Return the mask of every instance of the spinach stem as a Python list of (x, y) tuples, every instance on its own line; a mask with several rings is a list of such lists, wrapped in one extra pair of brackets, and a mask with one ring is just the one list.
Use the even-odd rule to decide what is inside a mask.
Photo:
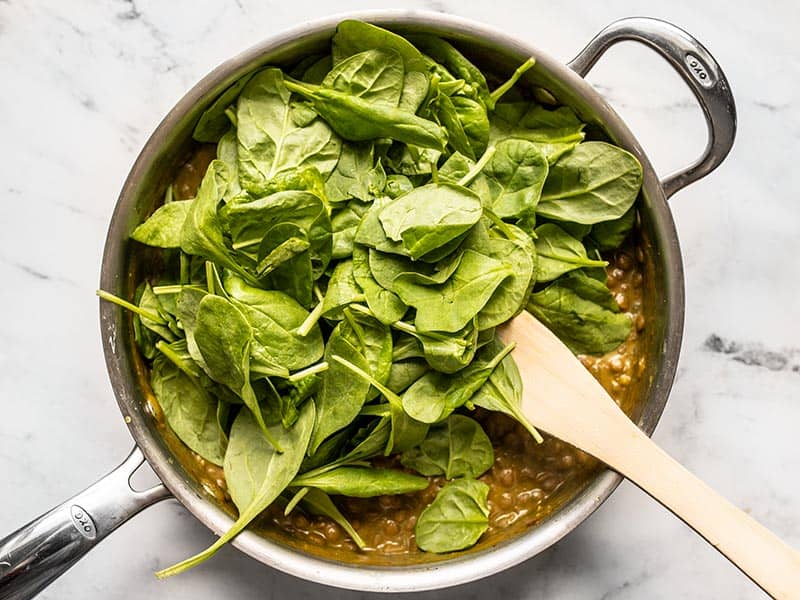
[(423, 336), (440, 341), (448, 341), (461, 346), (467, 346), (468, 342), (460, 338), (456, 338), (453, 336), (449, 336), (435, 332), (430, 332), (420, 333), (419, 330), (413, 325), (399, 320), (389, 325), (398, 330), (418, 338)]
[(196, 378), (200, 377), (200, 371), (193, 365), (191, 366), (185, 361), (163, 340), (159, 340), (155, 346), (161, 353), (183, 372), (191, 377)]
[(156, 286), (152, 287), (152, 290), (155, 295), (165, 295), (176, 294), (180, 292), (185, 286), (180, 284), (175, 284), (173, 285), (168, 285)]
[(492, 211), (488, 209), (484, 208), (483, 215), (487, 217), (503, 234), (507, 239), (512, 240), (513, 236), (512, 232), (506, 223)]
[(296, 506), (302, 499), (310, 491), (310, 487), (304, 487), (299, 490), (294, 495), (287, 504), (284, 510), (284, 515), (288, 516)]
[(165, 195), (164, 204), (168, 204), (174, 201), (174, 194), (173, 185), (171, 184), (172, 185), (168, 185), (165, 191)]
[(380, 404), (376, 404), (364, 406), (359, 412), (359, 415), (364, 416), (387, 417), (391, 415), (390, 405), (387, 403), (382, 403)]
[(392, 404), (398, 407), (402, 407), (402, 401), (400, 397), (382, 384), (369, 374), (364, 371), (357, 366), (338, 355), (333, 355), (331, 358), (345, 367), (372, 385)]
[(536, 62), (535, 58), (530, 57), (518, 67), (508, 80), (492, 92), (490, 94), (492, 109), (499, 99), (514, 86), (524, 73), (534, 66)]
[(483, 169), (490, 160), (497, 150), (494, 145), (489, 146), (481, 157), (471, 169), (458, 181), (458, 185), (463, 186), (468, 186)]
[(276, 368), (264, 367), (257, 364), (251, 364), (249, 370), (252, 373), (259, 375), (263, 375), (269, 377), (275, 376), (284, 378), (288, 378), (287, 371), (284, 367), (278, 367), (284, 371), (277, 370)]
[(247, 240), (239, 241), (232, 244), (232, 248), (235, 250), (239, 250), (247, 247), (256, 245), (261, 243), (261, 239), (249, 239)]
[(206, 283), (209, 294), (215, 294), (214, 277), (213, 264), (209, 261), (205, 261), (205, 267)]
[(306, 337), (317, 323), (321, 317), (323, 308), (323, 302), (321, 299), (296, 331), (297, 335), (301, 337)]
[(181, 284), (186, 284), (190, 282), (190, 260), (189, 255), (180, 250), (180, 280)]
[(326, 361), (322, 361), (290, 375), (287, 379), (291, 382), (296, 382), (309, 376), (328, 370), (329, 365)]
[(228, 107), (225, 111), (225, 114), (230, 121), (234, 127), (237, 127), (238, 121), (236, 114), (232, 107)]
[(102, 299), (122, 307), (140, 316), (160, 325), (167, 325), (167, 321), (165, 320), (158, 314), (142, 308), (105, 291), (101, 290), (97, 290), (96, 295)]

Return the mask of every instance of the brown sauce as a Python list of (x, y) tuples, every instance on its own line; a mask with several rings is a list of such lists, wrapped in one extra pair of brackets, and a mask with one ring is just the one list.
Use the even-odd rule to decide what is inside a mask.
[[(592, 457), (557, 439), (546, 436), (543, 444), (537, 444), (521, 425), (504, 415), (478, 409), (471, 415), (480, 420), (493, 443), (495, 452), (494, 466), (479, 478), (489, 485), (490, 526), (474, 549), (487, 548), (531, 528), (555, 511), (587, 485), (600, 466)], [(368, 545), (360, 551), (339, 526), (327, 518), (309, 515), (297, 508), (287, 517), (277, 501), (250, 526), (263, 535), (312, 554), (343, 562), (382, 565), (396, 565), (441, 560), (451, 557), (424, 553), (417, 549), (414, 539), (416, 517), (434, 498), (445, 479), (434, 476), (427, 489), (417, 493), (364, 499), (354, 498), (334, 498), (338, 506)], [(637, 407), (639, 384), (645, 373), (643, 289), (644, 254), (636, 244), (631, 242), (607, 257), (608, 285), (623, 311), (630, 315), (633, 325), (629, 338), (619, 348), (601, 357), (580, 356), (582, 362), (627, 414), (633, 415)], [(184, 446), (168, 428), (155, 398), (146, 383), (149, 409), (178, 461), (202, 488), (208, 497), (232, 515), (237, 514), (227, 492), (222, 468), (207, 462)], [(178, 170), (173, 189), (175, 196), (182, 199), (193, 197), (208, 164), (214, 157), (214, 146), (204, 145)], [(397, 466), (395, 458), (374, 458), (377, 466)], [(150, 380), (146, 368), (142, 365), (142, 380)]]

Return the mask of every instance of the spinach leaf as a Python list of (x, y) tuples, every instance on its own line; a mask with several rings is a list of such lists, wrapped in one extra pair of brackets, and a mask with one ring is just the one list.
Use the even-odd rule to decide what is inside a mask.
[(490, 129), (489, 117), (483, 104), (471, 98), (460, 95), (450, 97), (457, 118), (469, 144), (469, 148), (476, 158), (482, 155), (489, 145)]
[(554, 110), (550, 110), (538, 105), (521, 102), (497, 104), (490, 120), (490, 143), (507, 138), (519, 138), (528, 140), (536, 144), (551, 164), (570, 151), (584, 139), (583, 131), (584, 125), (569, 107), (560, 107)]
[(574, 238), (558, 226), (554, 224), (547, 223), (535, 228), (536, 237), (535, 244), (537, 256), (537, 281), (542, 282), (553, 281), (565, 273), (584, 267), (605, 267), (608, 262), (601, 260), (593, 260), (589, 258), (582, 243)]
[(632, 230), (636, 217), (636, 209), (633, 205), (623, 216), (615, 220), (597, 223), (591, 227), (590, 239), (600, 251), (606, 251), (615, 249), (621, 246)]
[(539, 201), (548, 171), (548, 164), (546, 158), (535, 144), (529, 141), (520, 139), (508, 139), (497, 143), (495, 152), (482, 172), (491, 182), (491, 209), (499, 218), (521, 218), (534, 212)]
[(386, 181), (383, 191), (384, 194), (391, 198), (395, 198), (411, 191), (414, 186), (406, 175), (398, 174), (387, 174)]
[(407, 37), (416, 47), (446, 68), (455, 77), (464, 81), (470, 88), (470, 96), (480, 100), (484, 106), (490, 107), (490, 94), (484, 74), (479, 69), (448, 42), (438, 37), (427, 35), (413, 35)]
[(342, 138), (351, 141), (365, 141), (387, 138), (427, 148), (443, 150), (447, 140), (447, 133), (442, 127), (407, 110), (374, 104), (355, 96), (332, 89), (295, 82), (287, 81), (286, 87), (310, 101), (313, 108)]
[(375, 104), (394, 108), (398, 106), (403, 89), (405, 73), (404, 62), (397, 52), (391, 49), (370, 49), (351, 56), (337, 63), (322, 82), (323, 86), (353, 95)]
[(485, 351), (466, 367), (454, 374), (449, 375), (434, 371), (428, 372), (410, 386), (404, 393), (402, 397), (403, 408), (410, 416), (423, 423), (436, 423), (448, 418), (453, 411), (467, 403), (484, 384), (497, 366), (512, 351), (513, 345), (500, 350), (490, 359)]
[(388, 238), (380, 221), (379, 216), (384, 208), (394, 201), (389, 198), (379, 198), (374, 201), (372, 205), (363, 216), (355, 234), (354, 242), (360, 244), (388, 253), (409, 256), (408, 252), (404, 247), (402, 243), (393, 241)]
[(192, 450), (208, 461), (217, 465), (222, 465), (227, 443), (227, 438), (217, 419), (218, 401), (210, 397), (206, 390), (188, 375), (163, 357), (156, 357), (151, 374), (151, 386), (168, 424), (178, 437)]
[[(512, 318), (522, 310), (535, 282), (536, 274), (536, 251), (530, 237), (518, 227), (506, 223), (502, 225), (502, 231), (493, 228), (488, 231), (485, 239), (480, 242), (480, 247), (490, 257), (507, 265), (513, 265), (513, 273), (501, 283), (478, 314), (478, 326), (481, 331), (494, 327)], [(480, 228), (475, 227), (476, 239), (481, 239)], [(471, 247), (472, 240), (467, 240), (464, 245), (466, 249)]]
[(353, 260), (345, 260), (337, 263), (331, 275), (322, 305), (321, 314), (329, 319), (340, 320), (344, 318), (342, 310), (350, 304), (364, 300), (364, 295), (354, 276)]
[(315, 84), (321, 84), (324, 79), (333, 67), (332, 59), (332, 55), (325, 55), (310, 63), (306, 69), (304, 69), (300, 78), (305, 82)]
[[(488, 379), (483, 385), (469, 400), (470, 405), (479, 406), (488, 410), (503, 413), (515, 419), (525, 427), (538, 442), (542, 442), (543, 438), (528, 420), (522, 412), (521, 407), (523, 383), (517, 367), (512, 355), (509, 354), (495, 367)], [(479, 358), (487, 362), (502, 352), (502, 343), (495, 339), (480, 350)]]
[(280, 423), (269, 429), (278, 444), (287, 450), (279, 454), (271, 444), (267, 443), (258, 423), (250, 412), (242, 410), (234, 421), (224, 462), (224, 471), (229, 492), (239, 511), (239, 515), (234, 525), (206, 550), (169, 568), (155, 573), (160, 579), (183, 572), (203, 562), (212, 556), (223, 546), (237, 535), (278, 497), (295, 476), (304, 456), (314, 422), (314, 404), (308, 401), (301, 410), (299, 418), (293, 427), (287, 431)]
[[(487, 381), (469, 401), (470, 405), (479, 406), (495, 412), (501, 412), (514, 418), (526, 426), (533, 433), (534, 429), (527, 425), (520, 408), (522, 388), (522, 380), (512, 355), (507, 355), (495, 368)], [(502, 343), (496, 338), (481, 349), (481, 356), (486, 360), (502, 351)], [(539, 435), (535, 432), (534, 437)]]
[(392, 469), (382, 469), (358, 467), (340, 467), (317, 475), (301, 475), (295, 478), (291, 485), (295, 487), (312, 487), (323, 491), (329, 494), (333, 494), (364, 498), (385, 495), (402, 494), (422, 490), (428, 487), (428, 482), (426, 478)]
[(252, 78), (253, 72), (240, 78), (219, 95), (209, 107), (201, 115), (193, 131), (192, 136), (198, 142), (216, 143), (229, 130), (230, 122), (226, 112), (248, 82)]
[(494, 455), (492, 443), (478, 422), (464, 415), (452, 414), (443, 424), (431, 428), (425, 440), (416, 448), (404, 453), (401, 459), (403, 466), (413, 469), (425, 476), (445, 475), (447, 479), (462, 477), (474, 479), (486, 472), (494, 464)]
[(264, 290), (247, 285), (244, 281), (230, 274), (225, 275), (224, 284), (234, 304), (251, 324), (254, 336), (251, 351), (255, 354), (257, 350), (267, 356), (275, 363), (289, 370), (298, 370), (312, 364), (323, 356), (324, 344), (320, 328), (316, 325), (302, 338), (296, 331), (309, 315), (308, 311), (289, 296), (280, 291)]
[(418, 445), (427, 436), (428, 425), (410, 417), (403, 409), (401, 398), (378, 381), (362, 368), (338, 355), (333, 355), (332, 360), (338, 363), (356, 375), (362, 380), (376, 387), (383, 396), (388, 400), (390, 407), (391, 432), (384, 452), (387, 456), (394, 452), (403, 452)]
[[(393, 326), (416, 338), (422, 347), (422, 355), (431, 368), (437, 371), (450, 374), (460, 370), (471, 362), (476, 352), (479, 335), (479, 331), (477, 325), (478, 319), (476, 315), (464, 328), (455, 333), (423, 332), (403, 322), (394, 323)], [(404, 358), (417, 355), (412, 345)], [(401, 360), (396, 355), (395, 360)]]
[(230, 302), (218, 296), (206, 295), (199, 303), (195, 321), (194, 339), (205, 363), (206, 370), (211, 379), (225, 385), (240, 397), (253, 414), (263, 433), (269, 442), (275, 444), (278, 451), (283, 451), (267, 427), (249, 378), (250, 366), (250, 350), (253, 339), (253, 330), (244, 315)]
[(317, 195), (306, 191), (288, 190), (279, 192), (254, 200), (247, 198), (235, 198), (220, 209), (220, 217), (233, 242), (233, 247), (243, 252), (252, 249), (253, 258), (256, 262), (259, 257), (257, 251), (270, 230), (276, 225), (282, 223), (293, 223), (304, 232), (310, 245), (313, 278), (318, 279), (324, 272), (330, 260), (332, 249), (332, 229), (329, 216), (325, 205)]
[[(304, 253), (311, 247), (304, 230), (292, 223), (281, 223), (274, 226), (267, 232), (259, 250), (260, 259), (256, 270), (259, 277), (265, 277)], [(308, 274), (307, 279), (311, 279), (311, 267), (309, 258), (307, 270)], [(300, 270), (306, 271), (304, 266), (299, 266)]]
[(243, 188), (254, 194), (266, 193), (268, 182), (278, 174), (295, 169), (315, 167), (324, 177), (332, 171), (339, 157), (341, 143), (328, 124), (318, 118), (305, 125), (297, 124), (297, 108), (290, 103), (290, 92), (279, 69), (270, 68), (259, 72), (249, 81), (240, 94), (237, 104), (237, 126), (239, 179)]
[(299, 417), (299, 408), (308, 400), (317, 393), (320, 383), (320, 378), (315, 375), (309, 375), (296, 382), (288, 381), (288, 390), (284, 390), (279, 396), (279, 407), (281, 423), (287, 430), (292, 427)]
[(488, 517), (489, 513), (488, 500), (489, 486), (482, 482), (471, 479), (461, 479), (450, 482), (441, 489), (434, 500), (419, 516), (415, 529), (417, 545), (426, 552), (444, 553), (458, 550), (474, 545), (488, 528)]
[(366, 544), (357, 532), (342, 514), (327, 494), (321, 490), (314, 488), (309, 488), (308, 491), (302, 499), (301, 503), (304, 509), (311, 514), (324, 516), (329, 518), (338, 524), (353, 540), (360, 549), (366, 548)]
[(273, 225), (265, 234), (259, 247), (258, 256), (257, 274), (266, 287), (283, 291), (295, 299), (303, 306), (310, 306), (312, 302), (313, 276), (312, 259), (310, 250), (311, 244), (305, 231), (297, 223), (285, 222)]
[(258, 265), (255, 272), (266, 287), (283, 291), (304, 306), (311, 306), (314, 279), (311, 261), (310, 243), (305, 231), (295, 223), (278, 223), (268, 229), (258, 249)]
[(369, 207), (367, 203), (362, 203), (356, 200), (352, 200), (345, 206), (334, 213), (331, 219), (332, 233), (332, 259), (338, 260), (346, 258), (353, 254), (355, 234), (363, 216)]
[(316, 399), (317, 417), (309, 446), (309, 454), (313, 454), (329, 435), (345, 427), (354, 420), (366, 400), (370, 387), (370, 383), (360, 378), (352, 376), (348, 369), (332, 358), (336, 356), (346, 357), (348, 361), (364, 370), (369, 370), (370, 366), (365, 358), (342, 333), (344, 325), (340, 324), (333, 331), (326, 345), (324, 357), (330, 368), (321, 375), (322, 381), (319, 394)]
[(627, 314), (621, 313), (611, 293), (604, 283), (579, 272), (574, 272), (557, 280), (542, 290), (531, 295), (527, 309), (550, 329), (576, 354), (603, 354), (614, 349), (627, 339), (631, 329), (631, 320)]
[(468, 231), (481, 217), (482, 209), (480, 200), (474, 193), (460, 186), (449, 184), (432, 184), (420, 187), (392, 201), (381, 210), (378, 218), (388, 238), (395, 242), (401, 242), (412, 258), (417, 259), (457, 238)]
[(386, 382), (386, 386), (395, 393), (400, 394), (427, 372), (429, 368), (427, 364), (424, 360), (416, 359), (407, 359), (409, 360), (396, 361), (391, 364), (389, 376)]
[(501, 283), (513, 274), (513, 267), (473, 250), (466, 250), (461, 261), (452, 276), (442, 285), (423, 286), (396, 278), (394, 285), (395, 291), (404, 302), (417, 310), (415, 324), (420, 331), (456, 332), (464, 328), (486, 304)]
[(238, 143), (236, 137), (236, 130), (233, 128), (226, 132), (220, 139), (217, 145), (217, 159), (223, 162), (227, 168), (226, 172), (227, 184), (222, 193), (222, 200), (226, 201), (234, 197), (243, 193), (239, 180), (238, 167)]
[[(439, 149), (421, 147), (411, 144), (403, 144), (395, 143), (388, 149), (386, 162), (387, 166), (398, 174), (408, 177), (412, 177), (418, 175), (431, 175), (436, 168), (443, 152)], [(396, 198), (399, 194), (394, 195)]]
[[(456, 251), (435, 264), (432, 269), (421, 268), (415, 265), (399, 273), (392, 278), (392, 287), (397, 281), (400, 286), (406, 284), (413, 284), (427, 286), (443, 284), (452, 276), (460, 265), (463, 256), (463, 252)], [(413, 270), (415, 266), (417, 270)]]
[(355, 246), (353, 252), (353, 274), (359, 287), (363, 290), (368, 307), (380, 322), (389, 325), (394, 323), (401, 319), (407, 311), (407, 307), (394, 292), (381, 286), (376, 280), (370, 267), (369, 260), (369, 254), (363, 246)]
[(607, 143), (594, 141), (580, 144), (572, 151), (559, 159), (551, 168), (543, 189), (537, 213), (550, 219), (569, 221), (585, 224), (592, 224), (620, 218), (629, 210), (635, 201), (641, 187), (642, 169), (637, 159), (627, 151)]
[(338, 24), (337, 28), (332, 40), (332, 52), (334, 65), (337, 65), (348, 57), (363, 51), (374, 49), (394, 51), (402, 58), (406, 71), (418, 71), (423, 73), (427, 71), (427, 65), (421, 52), (411, 43), (403, 37), (387, 30), (365, 22), (353, 20), (344, 20)]
[(371, 201), (380, 194), (386, 183), (386, 174), (379, 161), (376, 166), (374, 156), (374, 144), (369, 142), (345, 142), (340, 157), (335, 168), (328, 178), (325, 184), (325, 192), (329, 202), (342, 202), (353, 198), (364, 201)]
[(232, 270), (253, 284), (256, 279), (234, 260), (225, 242), (219, 217), (217, 211), (217, 207), (227, 186), (229, 174), (226, 165), (222, 161), (214, 160), (210, 164), (199, 188), (196, 198), (192, 201), (181, 230), (181, 250), (187, 254), (199, 256), (217, 263)]
[(132, 233), (131, 238), (141, 243), (151, 246), (163, 248), (181, 248), (181, 231), (187, 215), (191, 209), (192, 201), (175, 201), (161, 206), (142, 224), (136, 227)]

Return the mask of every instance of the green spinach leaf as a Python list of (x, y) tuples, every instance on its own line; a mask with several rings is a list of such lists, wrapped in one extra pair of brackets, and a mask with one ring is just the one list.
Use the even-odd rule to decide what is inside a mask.
[(555, 224), (547, 223), (535, 228), (536, 237), (535, 244), (538, 262), (537, 267), (537, 281), (542, 282), (553, 281), (565, 273), (584, 267), (605, 267), (608, 262), (601, 260), (594, 260), (589, 258), (582, 243)]
[(339, 158), (341, 143), (326, 122), (317, 118), (306, 124), (297, 124), (297, 108), (290, 101), (290, 92), (279, 69), (271, 68), (259, 72), (249, 81), (240, 94), (237, 104), (237, 126), (239, 178), (243, 188), (252, 193), (259, 195), (267, 192), (267, 185), (276, 175), (296, 169), (314, 167), (325, 177), (333, 170)]
[(211, 398), (206, 390), (199, 383), (163, 357), (157, 357), (154, 362), (151, 377), (151, 386), (169, 426), (181, 440), (192, 450), (208, 461), (217, 465), (222, 465), (228, 439), (217, 419), (218, 401)]
[(580, 144), (573, 150), (562, 157), (552, 165), (543, 189), (541, 199), (537, 208), (537, 213), (548, 218), (585, 224), (592, 224), (620, 218), (629, 210), (637, 198), (642, 182), (642, 168), (637, 159), (627, 151), (607, 143), (591, 141)]
[(403, 466), (413, 469), (425, 476), (443, 475), (448, 479), (463, 477), (474, 479), (486, 472), (494, 464), (494, 451), (490, 440), (479, 423), (471, 418), (454, 413), (443, 424), (431, 428), (425, 440), (416, 448), (404, 453), (401, 460)]
[(542, 290), (531, 295), (527, 309), (550, 329), (576, 354), (603, 354), (614, 349), (627, 339), (631, 329), (631, 320), (627, 314), (621, 313), (612, 295), (604, 283), (579, 272), (574, 272), (554, 282)]
[(169, 568), (155, 573), (160, 579), (181, 573), (203, 562), (212, 556), (223, 546), (238, 535), (256, 517), (274, 501), (295, 476), (304, 456), (314, 422), (314, 403), (308, 402), (304, 405), (296, 424), (288, 431), (280, 424), (271, 427), (271, 434), (286, 451), (282, 453), (277, 452), (272, 444), (267, 443), (258, 423), (249, 411), (241, 411), (234, 422), (224, 462), (225, 477), (230, 494), (239, 511), (239, 515), (234, 525), (206, 550)]
[(417, 545), (424, 551), (438, 553), (450, 552), (470, 547), (475, 544), (488, 527), (488, 517), (489, 513), (488, 498), (489, 486), (482, 482), (471, 479), (461, 479), (450, 482), (441, 489), (434, 500), (419, 516), (415, 530)]
[(382, 469), (358, 467), (341, 467), (316, 475), (299, 475), (290, 485), (297, 487), (307, 486), (319, 489), (329, 494), (333, 494), (364, 498), (385, 495), (402, 494), (422, 490), (428, 487), (428, 482), (426, 478), (392, 469)]

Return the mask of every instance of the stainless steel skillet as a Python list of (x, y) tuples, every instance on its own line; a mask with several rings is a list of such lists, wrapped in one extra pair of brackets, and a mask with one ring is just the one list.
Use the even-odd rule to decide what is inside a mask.
[[(684, 318), (684, 281), (677, 235), (666, 200), (675, 192), (712, 171), (725, 157), (733, 143), (736, 121), (734, 104), (726, 79), (716, 62), (699, 42), (673, 25), (650, 18), (624, 19), (605, 28), (570, 64), (561, 63), (535, 47), (487, 27), (452, 16), (426, 12), (378, 11), (329, 18), (298, 27), (268, 40), (221, 65), (202, 80), (170, 111), (146, 144), (123, 186), (109, 229), (102, 267), (100, 287), (123, 297), (131, 291), (129, 232), (148, 214), (170, 178), (178, 158), (189, 145), (191, 131), (201, 112), (220, 92), (241, 75), (266, 64), (289, 64), (325, 46), (341, 18), (359, 18), (402, 32), (424, 32), (442, 35), (467, 50), (480, 63), (507, 72), (528, 56), (536, 56), (537, 64), (526, 81), (543, 87), (613, 141), (637, 155), (644, 168), (644, 186), (639, 206), (649, 282), (647, 354), (651, 360), (639, 387), (642, 400), (637, 420), (640, 427), (650, 435), (664, 408), (677, 365)], [(100, 309), (102, 335), (108, 371), (120, 408), (137, 446), (121, 466), (92, 486), (0, 541), (0, 598), (31, 598), (116, 528), (150, 504), (174, 496), (216, 534), (228, 529), (232, 518), (186, 472), (160, 434), (144, 400), (145, 391), (126, 315), (115, 307), (104, 303)], [(460, 584), (503, 570), (549, 547), (583, 521), (612, 493), (622, 477), (605, 470), (542, 524), (489, 550), (479, 550), (436, 563), (401, 567), (373, 567), (319, 559), (248, 531), (237, 537), (233, 545), (261, 562), (305, 579), (345, 588), (378, 591), (414, 591)], [(709, 139), (704, 155), (684, 169), (660, 181), (643, 150), (627, 126), (583, 77), (609, 47), (626, 39), (643, 43), (666, 59), (694, 92), (707, 119)], [(130, 488), (129, 477), (146, 458), (164, 484), (139, 493)]]

